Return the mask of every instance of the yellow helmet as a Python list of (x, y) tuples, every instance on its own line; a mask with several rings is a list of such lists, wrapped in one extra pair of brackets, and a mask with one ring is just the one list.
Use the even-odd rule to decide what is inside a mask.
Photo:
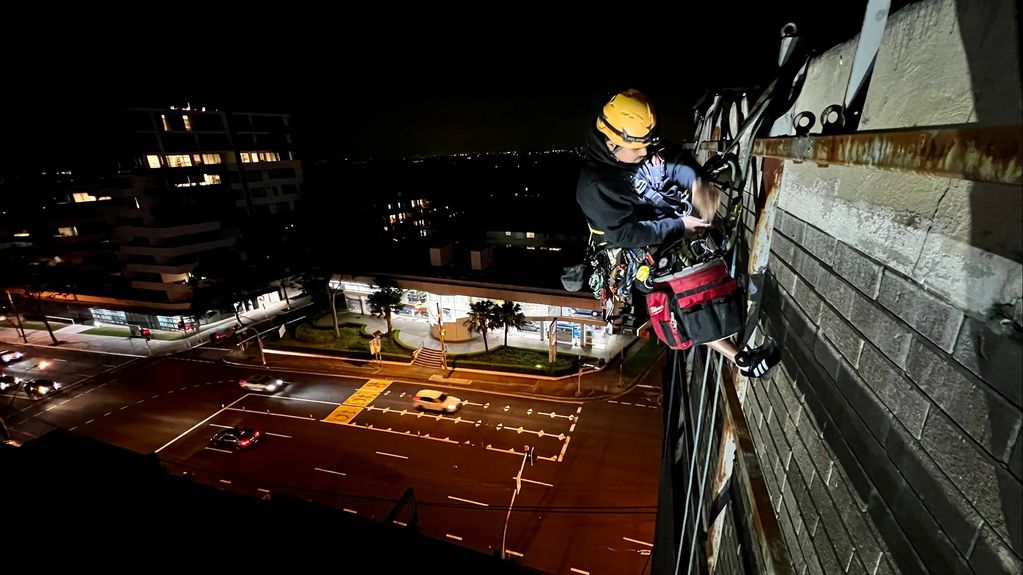
[(597, 129), (616, 145), (625, 148), (639, 149), (657, 144), (658, 139), (654, 132), (656, 125), (656, 117), (646, 96), (637, 90), (633, 89), (628, 89), (617, 94), (608, 102), (604, 106), (596, 122)]

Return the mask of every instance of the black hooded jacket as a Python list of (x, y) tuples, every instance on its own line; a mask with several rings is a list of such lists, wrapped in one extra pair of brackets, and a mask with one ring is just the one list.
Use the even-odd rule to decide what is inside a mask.
[(655, 206), (634, 191), (631, 178), (639, 168), (640, 164), (625, 164), (618, 161), (607, 147), (603, 136), (596, 130), (592, 128), (587, 146), (586, 159), (577, 184), (576, 199), (592, 228), (605, 233), (602, 237), (609, 247), (638, 248), (662, 243), (666, 240), (683, 232), (683, 221), (679, 218), (668, 218), (657, 210)]

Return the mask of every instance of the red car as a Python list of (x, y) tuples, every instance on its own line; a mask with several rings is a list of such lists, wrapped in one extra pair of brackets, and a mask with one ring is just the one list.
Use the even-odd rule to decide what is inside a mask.
[(217, 432), (209, 442), (215, 447), (234, 450), (246, 449), (254, 446), (260, 442), (263, 434), (262, 431), (246, 427), (231, 427)]

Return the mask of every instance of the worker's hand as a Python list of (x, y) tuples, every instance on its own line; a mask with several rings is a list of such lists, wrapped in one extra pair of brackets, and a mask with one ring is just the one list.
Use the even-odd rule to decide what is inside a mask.
[(695, 230), (705, 228), (710, 226), (710, 222), (700, 218), (693, 216), (686, 216), (682, 218), (685, 230)]

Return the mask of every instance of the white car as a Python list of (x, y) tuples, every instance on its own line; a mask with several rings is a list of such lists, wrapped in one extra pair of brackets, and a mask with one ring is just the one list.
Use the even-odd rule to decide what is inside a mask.
[(258, 374), (239, 380), (240, 387), (252, 391), (256, 391), (273, 393), (283, 388), (285, 384), (284, 380), (276, 376), (269, 374)]
[(413, 399), (413, 405), (415, 409), (435, 411), (450, 413), (457, 411), (462, 405), (462, 400), (456, 397), (451, 396), (444, 392), (427, 389), (423, 389), (416, 393)]
[(0, 361), (5, 364), (20, 360), (25, 356), (22, 352), (15, 350), (5, 350), (0, 352)]

